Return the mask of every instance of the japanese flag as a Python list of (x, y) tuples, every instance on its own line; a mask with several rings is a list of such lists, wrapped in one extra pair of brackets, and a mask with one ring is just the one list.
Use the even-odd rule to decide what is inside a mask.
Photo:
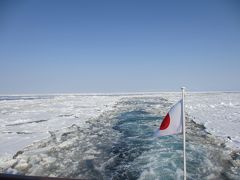
[(182, 133), (183, 127), (183, 118), (182, 113), (183, 109), (183, 101), (181, 100), (178, 102), (172, 107), (163, 120), (159, 128), (155, 133), (155, 136), (160, 137), (158, 136), (163, 136), (175, 134)]

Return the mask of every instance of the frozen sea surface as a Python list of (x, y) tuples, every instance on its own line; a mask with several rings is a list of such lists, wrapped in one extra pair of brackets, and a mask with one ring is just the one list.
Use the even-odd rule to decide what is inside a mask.
[(86, 126), (86, 120), (97, 117), (105, 111), (112, 110), (115, 101), (120, 98), (116, 96), (84, 95), (57, 95), (59, 96), (50, 95), (48, 96), (0, 96), (0, 130), (1, 134), (0, 139), (0, 156), (6, 156), (11, 155), (17, 151), (32, 143), (33, 141), (40, 140), (49, 136), (49, 131), (53, 131), (68, 127), (75, 124), (83, 128)]
[(194, 95), (190, 94), (187, 101), (187, 110), (190, 116), (194, 118), (197, 123), (202, 124), (207, 128), (207, 131), (216, 136), (229, 140), (228, 145), (233, 146), (233, 148), (240, 148), (240, 93), (212, 93), (211, 95), (207, 94)]
[[(159, 126), (166, 113), (173, 104), (180, 99), (180, 93), (153, 93), (155, 94), (121, 95), (84, 96), (74, 95), (9, 97), (0, 97), (1, 145), (1, 157), (0, 170), (5, 173), (79, 178), (94, 179), (182, 179), (183, 172), (182, 151), (182, 135), (167, 136), (160, 138), (153, 138), (153, 132)], [(240, 158), (238, 149), (240, 118), (239, 112), (240, 93), (188, 93), (186, 97), (187, 141), (187, 170), (189, 179), (240, 179)]]

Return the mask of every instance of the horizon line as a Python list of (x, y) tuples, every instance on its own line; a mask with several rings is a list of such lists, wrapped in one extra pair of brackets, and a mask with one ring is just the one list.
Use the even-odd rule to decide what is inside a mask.
[[(173, 93), (181, 93), (181, 90), (177, 91), (140, 91), (132, 92), (134, 91), (124, 92), (95, 92), (97, 93), (91, 92), (86, 92), (80, 93), (76, 92), (56, 93), (9, 93), (11, 94), (0, 93), (0, 96), (29, 96), (46, 95), (93, 95), (91, 96), (98, 95), (133, 95), (150, 94)], [(235, 91), (226, 91), (222, 90), (212, 91), (214, 90), (208, 91), (189, 91), (186, 89), (185, 93), (240, 93), (240, 91), (239, 90)]]

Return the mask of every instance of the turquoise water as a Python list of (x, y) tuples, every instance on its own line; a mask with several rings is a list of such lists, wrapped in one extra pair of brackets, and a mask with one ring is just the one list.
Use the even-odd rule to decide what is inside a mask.
[[(114, 179), (135, 179), (140, 177), (142, 173), (146, 171), (146, 173), (151, 170), (155, 172), (151, 177), (149, 173), (147, 178), (153, 178), (153, 179), (160, 176), (166, 179), (170, 179), (176, 177), (182, 173), (178, 171), (170, 173), (170, 169), (175, 169), (177, 170), (182, 167), (182, 143), (181, 139), (179, 135), (173, 136), (163, 137), (160, 139), (154, 138), (153, 133), (153, 125), (162, 120), (162, 116), (155, 116), (143, 110), (134, 110), (136, 111), (127, 112), (122, 114), (118, 117), (119, 119), (115, 126), (113, 128), (121, 133), (121, 136), (118, 141), (114, 145), (113, 149), (111, 153), (118, 156), (117, 161), (118, 161), (114, 168), (109, 166), (109, 172)], [(167, 160), (171, 158), (171, 162)]]

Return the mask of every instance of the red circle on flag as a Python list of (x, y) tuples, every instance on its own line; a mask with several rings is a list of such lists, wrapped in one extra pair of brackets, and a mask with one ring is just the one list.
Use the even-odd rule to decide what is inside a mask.
[(163, 120), (160, 127), (160, 130), (164, 130), (164, 129), (168, 128), (168, 127), (170, 123), (170, 118), (169, 113), (168, 113)]

